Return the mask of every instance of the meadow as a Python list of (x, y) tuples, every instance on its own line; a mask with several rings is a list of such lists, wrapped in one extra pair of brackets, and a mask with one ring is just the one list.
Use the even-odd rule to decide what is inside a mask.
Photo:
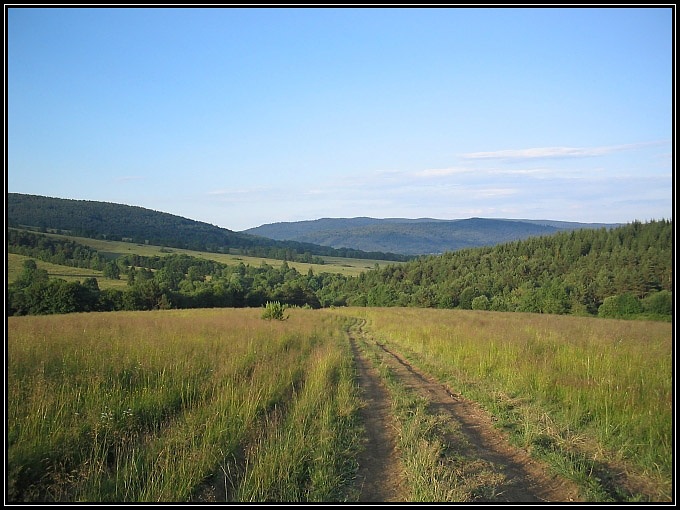
[(482, 404), (519, 445), (546, 459), (565, 475), (579, 482), (594, 500), (625, 498), (605, 479), (618, 469), (640, 474), (635, 490), (651, 490), (662, 502), (671, 498), (673, 466), (673, 340), (671, 324), (651, 321), (632, 321), (538, 314), (402, 308), (354, 308), (339, 312), (364, 318), (377, 341), (403, 354), (415, 365), (434, 375), (456, 392)]
[(96, 278), (99, 289), (110, 289), (110, 288), (123, 290), (127, 288), (127, 279), (123, 278), (116, 280), (103, 277), (103, 271), (91, 269), (68, 266), (46, 262), (41, 260), (22, 255), (11, 253), (7, 253), (7, 283), (13, 283), (23, 272), (24, 262), (30, 259), (35, 261), (38, 268), (47, 271), (49, 278), (56, 278), (65, 280), (71, 282), (77, 281), (82, 282), (87, 278)]
[[(362, 405), (347, 333), (350, 323), (361, 317), (372, 336), (465, 396), (481, 403), (515, 441), (581, 484), (591, 501), (620, 501), (628, 498), (605, 480), (619, 468), (638, 475), (657, 501), (669, 501), (672, 488), (672, 324), (536, 314), (402, 308), (291, 309), (285, 321), (263, 320), (261, 308), (91, 313), (7, 318), (7, 490), (9, 502), (61, 501), (118, 502), (201, 501), (356, 501), (357, 493), (352, 483), (363, 436), (358, 411)], [(435, 502), (438, 495), (421, 492), (418, 500)]]
[(55, 501), (124, 502), (194, 501), (340, 501), (350, 497), (354, 452), (358, 447), (357, 398), (350, 353), (337, 317), (315, 315), (300, 309), (286, 321), (263, 321), (257, 308), (210, 310), (102, 313), (8, 318), (7, 423), (8, 500), (15, 502)]
[[(214, 261), (228, 265), (237, 265), (241, 263), (257, 267), (264, 263), (277, 267), (282, 264), (282, 260), (260, 257), (249, 256), (235, 253), (217, 253), (165, 247), (119, 241), (112, 241), (56, 234), (44, 234), (57, 238), (71, 240), (77, 243), (94, 248), (100, 253), (112, 259), (122, 255), (136, 254), (142, 256), (162, 256), (170, 254), (182, 254)], [(356, 276), (369, 269), (388, 264), (400, 264), (400, 262), (378, 260), (320, 256), (324, 260), (324, 264), (288, 261), (288, 265), (304, 274), (311, 268), (315, 274), (325, 272), (342, 274), (346, 276)]]

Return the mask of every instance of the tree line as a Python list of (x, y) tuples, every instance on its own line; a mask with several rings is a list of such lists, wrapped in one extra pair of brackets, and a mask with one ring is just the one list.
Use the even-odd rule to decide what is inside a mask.
[(413, 258), (404, 255), (336, 248), (295, 241), (280, 241), (234, 231), (228, 229), (166, 213), (151, 210), (136, 206), (95, 201), (64, 199), (15, 193), (8, 193), (6, 211), (7, 225), (17, 228), (32, 228), (44, 232), (50, 231), (75, 236), (152, 245), (217, 253), (237, 253), (289, 261), (323, 263), (322, 256), (403, 261)]
[(334, 306), (408, 306), (621, 317), (671, 318), (673, 313), (672, 290), (672, 221), (662, 220), (643, 223), (638, 221), (612, 229), (582, 229), (481, 248), (471, 248), (377, 268), (353, 277), (332, 273), (299, 272), (285, 261), (277, 268), (263, 262), (260, 266), (240, 264), (231, 266), (206, 259), (176, 254), (148, 257), (129, 254), (110, 260), (73, 241), (55, 239), (37, 233), (8, 231), (8, 251), (48, 261), (102, 270), (105, 278), (127, 278), (127, 289), (100, 289), (96, 279), (87, 279), (81, 283), (49, 278), (29, 259), (20, 278), (8, 286), (7, 314), (14, 315), (87, 311), (143, 310), (165, 308), (230, 307), (262, 306), (270, 300), (293, 306), (325, 307)]
[(365, 272), (347, 283), (346, 304), (356, 306), (410, 306), (585, 315), (600, 315), (600, 308), (608, 298), (626, 295), (640, 303), (663, 299), (663, 315), (672, 314), (672, 289), (673, 233), (671, 221), (662, 220), (645, 223), (637, 221), (617, 228), (583, 229), (530, 238), (494, 246), (462, 250), (441, 255), (425, 257), (400, 265), (391, 265), (377, 271)]
[(76, 256), (90, 250), (90, 266), (83, 261), (86, 257), (73, 258), (70, 265), (102, 270), (103, 278), (127, 280), (127, 289), (100, 289), (96, 278), (87, 278), (82, 281), (69, 282), (58, 278), (49, 278), (47, 271), (39, 268), (33, 258), (25, 261), (20, 276), (8, 286), (7, 315), (26, 315), (96, 311), (141, 310), (177, 308), (232, 307), (260, 307), (271, 301), (277, 301), (292, 306), (306, 306), (317, 308), (334, 304), (327, 301), (322, 302), (316, 292), (324, 287), (330, 288), (330, 280), (346, 279), (341, 275), (326, 273), (315, 275), (311, 269), (307, 274), (302, 274), (284, 260), (278, 269), (264, 262), (259, 267), (244, 264), (228, 265), (206, 259), (182, 254), (171, 254), (164, 256), (144, 256), (136, 254), (126, 254), (112, 260), (94, 257), (94, 251), (73, 241), (58, 239), (31, 232), (19, 232), (8, 235), (8, 251), (55, 263), (61, 263), (67, 255)]

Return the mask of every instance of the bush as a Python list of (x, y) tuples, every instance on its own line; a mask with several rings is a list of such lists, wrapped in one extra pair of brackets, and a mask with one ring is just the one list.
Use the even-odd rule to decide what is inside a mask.
[(284, 314), (286, 306), (277, 301), (271, 302), (267, 301), (262, 314), (262, 318), (268, 320), (276, 319), (277, 320), (286, 320), (289, 316)]
[(598, 316), (609, 318), (629, 318), (642, 312), (642, 306), (639, 300), (633, 295), (629, 293), (627, 293), (617, 296), (612, 296), (605, 298), (598, 310)]
[(472, 301), (471, 306), (472, 310), (489, 310), (490, 306), (490, 301), (486, 295), (476, 296)]
[(673, 309), (672, 292), (665, 290), (660, 291), (651, 293), (642, 300), (642, 307), (645, 312), (657, 315), (673, 315)]

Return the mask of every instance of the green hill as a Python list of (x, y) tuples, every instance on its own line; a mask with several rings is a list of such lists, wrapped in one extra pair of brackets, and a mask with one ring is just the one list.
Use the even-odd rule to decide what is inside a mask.
[(7, 197), (7, 226), (25, 227), (62, 232), (77, 236), (163, 246), (193, 250), (228, 253), (233, 249), (243, 254), (289, 260), (312, 262), (312, 256), (324, 256), (402, 261), (409, 257), (386, 253), (365, 252), (353, 249), (342, 249), (295, 241), (279, 241), (218, 227), (210, 224), (136, 206), (94, 201), (55, 198), (15, 193), (9, 193)]
[(277, 268), (265, 263), (255, 266), (243, 263), (225, 264), (199, 253), (195, 256), (168, 249), (163, 253), (141, 255), (147, 245), (131, 244), (128, 253), (111, 254), (74, 241), (69, 236), (39, 233), (13, 228), (7, 230), (7, 252), (56, 264), (100, 271), (103, 278), (128, 280), (125, 288), (100, 288), (95, 278), (87, 277), (82, 283), (52, 278), (31, 259), (24, 260), (22, 269), (8, 286), (7, 315), (150, 309), (261, 306), (273, 300), (289, 305), (318, 307), (337, 306), (401, 306), (450, 308), (671, 320), (673, 313), (673, 221), (660, 220), (643, 224), (636, 222), (612, 229), (580, 229), (486, 247), (470, 248), (440, 255), (423, 256), (411, 261), (381, 265), (352, 276), (308, 268), (302, 273), (285, 261)]
[(346, 304), (356, 306), (406, 306), (475, 309), (563, 314), (601, 315), (603, 305), (607, 314), (627, 316), (648, 312), (670, 317), (672, 313), (673, 269), (673, 221), (660, 220), (646, 223), (637, 222), (610, 229), (579, 229), (486, 247), (472, 248), (435, 256), (422, 257), (398, 266), (392, 265), (362, 274), (359, 278), (348, 282), (343, 290)]
[[(673, 311), (673, 220), (632, 223), (612, 228), (577, 228), (555, 231), (560, 225), (522, 220), (487, 220), (478, 218), (457, 222), (468, 228), (468, 239), (475, 233), (479, 242), (514, 232), (541, 232), (532, 228), (548, 229), (547, 234), (485, 246), (471, 247), (379, 266), (353, 277), (310, 270), (303, 274), (285, 263), (278, 269), (264, 263), (257, 267), (244, 264), (228, 267), (219, 262), (168, 251), (165, 255), (142, 255), (134, 251), (137, 245), (153, 244), (218, 253), (239, 250), (243, 256), (260, 249), (272, 258), (290, 260), (313, 253), (343, 256), (343, 250), (291, 241), (275, 241), (141, 208), (112, 204), (12, 194), (8, 197), (7, 220), (10, 228), (6, 229), (8, 252), (38, 258), (44, 261), (101, 271), (106, 278), (127, 278), (128, 286), (123, 290), (100, 289), (92, 277), (83, 283), (54, 281), (30, 263), (10, 288), (8, 314), (61, 313), (66, 311), (241, 306), (260, 306), (274, 300), (298, 306), (409, 306), (622, 317), (672, 318)], [(25, 226), (56, 233), (132, 241), (130, 253), (113, 258), (92, 247), (27, 231)], [(429, 232), (453, 222), (416, 220), (376, 220), (360, 218), (364, 230), (398, 225), (413, 238), (415, 232)], [(369, 252), (346, 250), (363, 258), (380, 259)]]

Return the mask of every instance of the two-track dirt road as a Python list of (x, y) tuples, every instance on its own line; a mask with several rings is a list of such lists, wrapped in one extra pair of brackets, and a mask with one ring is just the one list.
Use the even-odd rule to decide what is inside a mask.
[[(382, 346), (380, 350), (382, 359), (403, 385), (428, 399), (430, 412), (444, 415), (451, 420), (455, 420), (466, 439), (464, 456), (479, 458), (498, 473), (503, 481), (496, 489), (493, 501), (500, 503), (517, 502), (560, 502), (565, 503), (581, 501), (578, 489), (572, 482), (550, 474), (550, 470), (533, 459), (525, 452), (512, 446), (501, 432), (494, 427), (488, 414), (472, 402), (454, 394), (431, 377), (417, 370), (399, 355)], [(389, 395), (371, 362), (364, 357), (358, 345), (359, 341), (375, 342), (363, 327), (365, 322), (359, 321), (350, 331), (350, 339), (356, 362), (360, 384), (366, 404), (362, 411), (366, 426), (367, 445), (359, 461), (360, 468), (358, 482), (361, 490), (360, 501), (373, 502), (409, 502), (408, 490), (396, 445), (395, 426), (391, 415)], [(459, 441), (455, 448), (462, 448)]]

